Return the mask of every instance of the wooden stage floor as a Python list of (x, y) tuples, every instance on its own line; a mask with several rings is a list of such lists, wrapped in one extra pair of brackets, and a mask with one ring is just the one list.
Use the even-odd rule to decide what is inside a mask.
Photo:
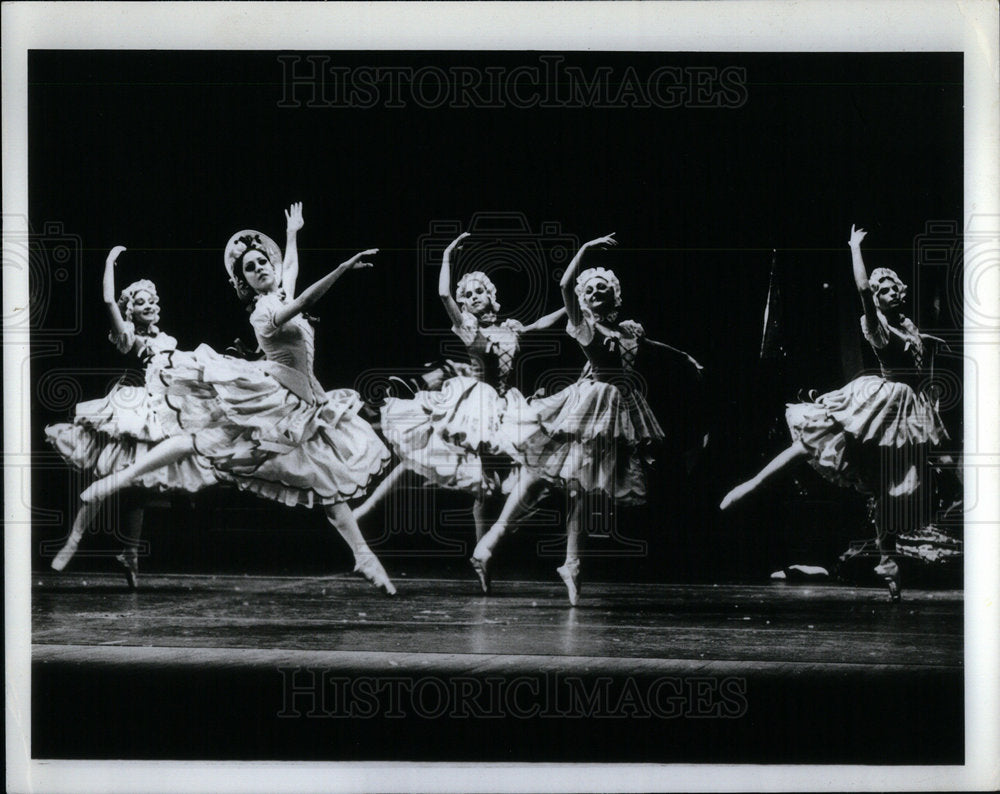
[(128, 758), (855, 763), (961, 763), (963, 756), (963, 602), (961, 590), (904, 590), (902, 604), (890, 604), (885, 591), (829, 584), (718, 585), (714, 586), (585, 583), (580, 607), (569, 609), (561, 583), (499, 581), (491, 598), (478, 595), (472, 580), (398, 579), (399, 596), (387, 598), (356, 577), (145, 576), (137, 593), (128, 592), (115, 576), (35, 573), (32, 592), (33, 756), (41, 758)]

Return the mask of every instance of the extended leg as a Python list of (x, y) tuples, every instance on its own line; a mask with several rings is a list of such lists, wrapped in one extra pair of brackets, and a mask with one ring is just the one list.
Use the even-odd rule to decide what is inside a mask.
[(80, 495), (82, 505), (75, 518), (69, 539), (53, 561), (52, 566), (55, 570), (62, 570), (74, 555), (81, 537), (98, 513), (101, 503), (110, 496), (131, 484), (134, 479), (152, 471), (180, 460), (194, 452), (193, 440), (189, 437), (174, 437), (163, 441), (124, 470), (107, 476), (95, 482)]
[(509, 528), (510, 524), (515, 522), (529, 511), (543, 482), (538, 477), (521, 476), (509, 495), (496, 521), (478, 542), (474, 552), (474, 557), (482, 561), (488, 560), (497, 544)]
[(577, 606), (579, 598), (579, 541), (582, 528), (583, 498), (579, 496), (574, 496), (567, 517), (567, 542), (565, 563), (557, 571), (567, 588), (568, 598), (571, 606)]
[(138, 588), (138, 547), (141, 535), (144, 517), (144, 507), (141, 495), (130, 492), (123, 501), (122, 508), (122, 520), (120, 526), (120, 535), (124, 543), (123, 552), (115, 558), (122, 565), (129, 588), (134, 590)]
[(355, 570), (388, 595), (394, 595), (396, 590), (378, 559), (368, 546), (351, 511), (344, 502), (326, 506), (325, 511), (327, 517), (351, 548), (355, 558)]
[(882, 577), (888, 587), (891, 601), (898, 602), (901, 598), (900, 570), (898, 565), (889, 554), (890, 546), (894, 546), (894, 542), (889, 540), (887, 531), (889, 521), (888, 514), (892, 509), (892, 500), (883, 495), (877, 499), (876, 510), (876, 541), (880, 556), (879, 564), (873, 569), (876, 574)]
[(69, 537), (62, 548), (53, 560), (51, 567), (57, 571), (62, 571), (74, 556), (81, 538), (100, 510), (100, 503), (83, 503), (75, 516)]
[(487, 565), (494, 549), (504, 535), (511, 524), (525, 515), (531, 508), (545, 483), (540, 479), (523, 473), (506, 500), (497, 521), (493, 525), (478, 541), (470, 561), (480, 580), (483, 592), (489, 593), (489, 580)]
[[(136, 549), (141, 533), (143, 518), (142, 504), (133, 496), (128, 498), (123, 506), (123, 519), (120, 527), (125, 546), (123, 553), (116, 558), (126, 569), (126, 575), (131, 589), (137, 588), (137, 556)], [(83, 501), (75, 517), (69, 537), (63, 547), (53, 560), (51, 566), (54, 570), (62, 571), (73, 557), (84, 533), (99, 513), (103, 500)], [(109, 479), (117, 475), (110, 475)]]
[(407, 469), (403, 464), (399, 464), (383, 479), (363, 503), (354, 509), (353, 513), (355, 520), (359, 521), (365, 517), (370, 511), (394, 489)]
[(725, 510), (760, 487), (767, 481), (782, 470), (804, 458), (808, 453), (804, 445), (800, 441), (796, 441), (776, 456), (756, 475), (751, 479), (739, 485), (733, 489), (725, 496), (720, 505), (720, 509)]
[(192, 438), (187, 436), (179, 436), (170, 438), (160, 443), (147, 453), (137, 458), (135, 462), (124, 470), (107, 476), (95, 482), (81, 494), (81, 499), (84, 503), (101, 501), (129, 485), (138, 477), (178, 461), (194, 453), (194, 444)]
[(496, 509), (500, 501), (494, 496), (489, 497), (479, 494), (474, 503), (472, 509), (475, 527), (475, 533), (477, 544), (490, 528), (491, 516), (496, 515), (498, 511)]

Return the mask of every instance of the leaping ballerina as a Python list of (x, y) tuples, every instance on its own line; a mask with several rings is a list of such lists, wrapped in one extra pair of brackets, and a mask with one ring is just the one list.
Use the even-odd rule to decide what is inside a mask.
[(920, 464), (925, 452), (948, 438), (934, 399), (920, 386), (932, 362), (933, 344), (943, 341), (921, 332), (902, 310), (907, 288), (893, 269), (875, 268), (869, 276), (861, 255), (861, 243), (867, 232), (852, 225), (849, 241), (854, 278), (863, 308), (860, 330), (879, 360), (881, 375), (862, 375), (837, 390), (819, 396), (812, 402), (787, 405), (786, 418), (793, 442), (752, 478), (732, 489), (721, 502), (722, 511), (730, 508), (788, 467), (805, 459), (821, 476), (840, 485), (876, 496), (881, 560), (874, 570), (886, 580), (893, 601), (900, 598), (899, 567), (881, 544), (892, 516), (904, 513), (890, 507), (916, 493), (923, 476)]
[(470, 561), (485, 593), (490, 589), (489, 564), (495, 548), (510, 527), (523, 517), (542, 487), (548, 486), (565, 491), (570, 499), (566, 521), (567, 541), (565, 563), (556, 570), (566, 587), (570, 604), (576, 606), (579, 598), (579, 548), (584, 497), (597, 493), (623, 504), (643, 504), (646, 492), (644, 462), (649, 446), (663, 440), (664, 432), (642, 394), (633, 369), (641, 341), (682, 353), (666, 345), (646, 339), (643, 327), (633, 320), (620, 320), (621, 286), (615, 273), (599, 266), (577, 273), (586, 252), (598, 247), (617, 245), (613, 234), (584, 243), (570, 264), (560, 282), (568, 319), (567, 332), (581, 346), (589, 364), (580, 380), (555, 394), (530, 400), (530, 410), (505, 417), (504, 435), (514, 440), (521, 474), (496, 522), (477, 545)]
[(520, 413), (526, 406), (526, 399), (513, 383), (514, 367), (523, 334), (551, 327), (565, 312), (562, 308), (525, 325), (514, 319), (500, 321), (496, 287), (486, 274), (475, 270), (460, 277), (453, 297), (451, 291), (451, 258), (471, 234), (463, 233), (448, 245), (443, 254), (439, 282), (439, 296), (452, 323), (452, 330), (464, 343), (472, 362), (471, 375), (457, 375), (444, 381), (439, 390), (420, 390), (410, 399), (390, 397), (381, 410), (381, 429), (402, 461), (354, 513), (360, 519), (397, 484), (404, 472), (410, 469), (435, 486), (466, 491), (474, 496), (473, 514), (478, 542), (502, 503), (501, 481), (509, 474), (514, 448), (501, 432), (502, 416)]
[[(104, 398), (77, 404), (73, 422), (50, 425), (45, 428), (47, 440), (66, 461), (89, 476), (98, 478), (122, 471), (167, 436), (145, 388), (119, 382)], [(111, 325), (108, 339), (121, 354), (136, 355), (148, 374), (156, 371), (177, 347), (177, 339), (159, 328), (160, 304), (155, 284), (147, 278), (132, 282), (115, 298), (115, 270), (119, 258), (127, 249), (121, 245), (113, 247), (106, 258), (102, 284), (103, 298)], [(197, 456), (189, 456), (139, 478), (135, 485), (146, 491), (193, 493), (217, 482), (216, 474), (206, 460)], [(125, 548), (116, 558), (122, 566), (130, 589), (137, 589), (139, 568), (138, 554), (144, 511), (142, 494), (132, 494), (123, 507), (119, 532)], [(52, 562), (54, 570), (63, 570), (77, 550), (84, 525), (91, 522), (96, 512), (96, 504), (85, 508), (64, 546)]]
[(286, 211), (288, 239), (284, 263), (277, 243), (255, 229), (234, 233), (226, 246), (224, 260), (231, 283), (240, 298), (251, 305), (250, 321), (266, 360), (250, 362), (223, 356), (203, 344), (192, 353), (173, 353), (149, 387), (169, 437), (119, 473), (98, 480), (80, 496), (86, 510), (124, 487), (142, 482), (144, 476), (196, 454), (208, 460), (221, 478), (255, 494), (290, 506), (322, 504), (328, 519), (353, 550), (356, 571), (391, 596), (396, 590), (361, 534), (346, 501), (363, 496), (390, 461), (389, 451), (358, 413), (363, 404), (358, 394), (349, 388), (325, 392), (313, 373), (314, 331), (302, 313), (322, 297), (345, 273), (373, 266), (365, 259), (378, 251), (370, 248), (353, 256), (296, 296), (298, 269), (296, 233), (304, 225), (300, 203)]

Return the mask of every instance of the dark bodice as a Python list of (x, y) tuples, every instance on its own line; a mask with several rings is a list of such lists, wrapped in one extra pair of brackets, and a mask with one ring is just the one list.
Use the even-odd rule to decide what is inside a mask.
[(577, 326), (570, 322), (567, 327), (568, 332), (581, 346), (590, 365), (592, 377), (599, 381), (619, 384), (629, 382), (634, 371), (638, 351), (641, 326), (631, 321), (626, 321), (616, 325), (607, 325), (585, 318)]
[(134, 352), (145, 367), (157, 354), (175, 350), (177, 346), (177, 339), (161, 331), (154, 326), (146, 333), (137, 333), (134, 323), (126, 321), (121, 334), (109, 333), (109, 339), (121, 353), (126, 354)]
[(462, 326), (456, 326), (452, 329), (466, 345), (475, 376), (495, 389), (502, 396), (508, 391), (512, 384), (514, 364), (519, 348), (519, 338), (524, 328), (517, 320), (506, 320), (499, 324), (489, 325), (479, 325), (478, 321), (470, 315), (465, 315)]
[(927, 352), (923, 338), (916, 327), (908, 318), (904, 318), (899, 326), (890, 326), (883, 316), (879, 315), (879, 325), (873, 329), (869, 328), (865, 317), (861, 318), (862, 331), (878, 359), (883, 377), (888, 380), (905, 382), (914, 387), (918, 385), (930, 363), (930, 357)]

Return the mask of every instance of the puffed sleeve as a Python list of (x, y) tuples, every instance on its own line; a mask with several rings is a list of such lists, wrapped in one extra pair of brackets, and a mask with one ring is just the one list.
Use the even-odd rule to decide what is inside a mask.
[(594, 329), (592, 321), (583, 316), (580, 323), (574, 324), (571, 318), (567, 320), (567, 334), (578, 342), (580, 345), (585, 347), (592, 342), (594, 335)]
[(462, 312), (462, 325), (453, 325), (451, 330), (458, 336), (465, 345), (470, 346), (475, 339), (478, 332), (478, 322), (470, 313)]
[(889, 337), (888, 330), (880, 321), (874, 329), (870, 328), (867, 317), (863, 315), (860, 319), (862, 332), (865, 339), (871, 344), (873, 348), (880, 349), (884, 348), (889, 342)]
[(259, 298), (250, 317), (250, 322), (258, 338), (267, 338), (274, 334), (279, 328), (274, 319), (282, 304), (278, 295), (266, 295)]
[(125, 354), (129, 353), (132, 349), (136, 340), (135, 328), (133, 323), (126, 321), (121, 333), (116, 334), (113, 330), (109, 332), (108, 339), (120, 353)]
[(519, 336), (524, 333), (524, 326), (520, 321), (510, 318), (501, 322), (501, 326), (509, 330), (517, 336)]

